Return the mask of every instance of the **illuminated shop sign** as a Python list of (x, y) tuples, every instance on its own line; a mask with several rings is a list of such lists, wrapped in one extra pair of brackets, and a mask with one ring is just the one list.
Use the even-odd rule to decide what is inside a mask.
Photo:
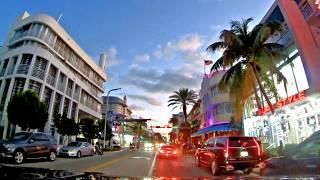
[[(305, 97), (305, 93), (304, 91), (300, 91), (300, 92), (294, 95), (290, 96), (286, 98), (281, 99), (272, 105), (274, 109), (280, 108), (291, 103), (293, 103), (303, 99)], [(258, 115), (262, 115), (266, 113), (271, 111), (269, 106), (265, 106), (265, 107), (258, 109), (257, 114)]]
[(315, 4), (319, 7), (317, 8), (320, 9), (320, 0), (316, 0)]

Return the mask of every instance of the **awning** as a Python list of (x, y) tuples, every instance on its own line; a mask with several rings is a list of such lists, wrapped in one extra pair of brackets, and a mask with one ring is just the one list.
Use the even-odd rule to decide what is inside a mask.
[(219, 124), (213, 125), (203, 128), (196, 132), (191, 135), (191, 137), (194, 137), (202, 135), (206, 133), (213, 132), (221, 131), (232, 130), (239, 130), (239, 129), (232, 127), (231, 128), (229, 123), (222, 123), (224, 124)]

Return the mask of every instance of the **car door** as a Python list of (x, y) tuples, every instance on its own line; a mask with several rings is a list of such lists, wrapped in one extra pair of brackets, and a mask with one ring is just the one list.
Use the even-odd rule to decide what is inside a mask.
[(210, 165), (214, 156), (214, 150), (215, 138), (213, 138), (208, 140), (204, 149), (201, 153), (200, 161), (204, 164), (206, 165)]
[(33, 157), (43, 156), (44, 155), (48, 153), (48, 146), (49, 140), (46, 135), (42, 134), (34, 134), (29, 140), (28, 154)]
[(86, 155), (90, 155), (91, 153), (91, 145), (90, 144), (86, 142), (85, 144), (84, 142), (84, 148), (86, 152)]
[(220, 165), (223, 161), (224, 163), (225, 158), (226, 148), (227, 148), (226, 141), (226, 137), (217, 137), (215, 142), (214, 149), (213, 153), (215, 154), (217, 163)]

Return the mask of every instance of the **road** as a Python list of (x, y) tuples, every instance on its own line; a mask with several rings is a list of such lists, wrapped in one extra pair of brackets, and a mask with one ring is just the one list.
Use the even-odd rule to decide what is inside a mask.
[(135, 177), (186, 177), (212, 177), (208, 168), (201, 167), (197, 167), (194, 165), (193, 156), (187, 156), (181, 157), (176, 160), (166, 159), (158, 159), (155, 152), (132, 151), (126, 150), (117, 152), (106, 152), (101, 156), (97, 155), (90, 157), (83, 157), (78, 159), (74, 158), (57, 158), (57, 160), (53, 162), (49, 162), (45, 160), (29, 160), (21, 165), (14, 165), (16, 166), (31, 167), (46, 168), (58, 170), (78, 171), (95, 172), (101, 172), (108, 176)]

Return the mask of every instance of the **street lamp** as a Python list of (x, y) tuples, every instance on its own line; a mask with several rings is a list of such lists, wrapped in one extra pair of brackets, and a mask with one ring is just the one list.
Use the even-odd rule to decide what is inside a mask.
[(104, 147), (107, 147), (105, 146), (106, 144), (105, 145), (106, 138), (106, 127), (107, 123), (106, 125), (108, 118), (109, 104), (109, 95), (112, 91), (116, 91), (122, 89), (120, 88), (114, 88), (116, 89), (112, 89), (108, 91), (107, 95), (107, 99), (106, 112), (105, 116), (104, 129)]

